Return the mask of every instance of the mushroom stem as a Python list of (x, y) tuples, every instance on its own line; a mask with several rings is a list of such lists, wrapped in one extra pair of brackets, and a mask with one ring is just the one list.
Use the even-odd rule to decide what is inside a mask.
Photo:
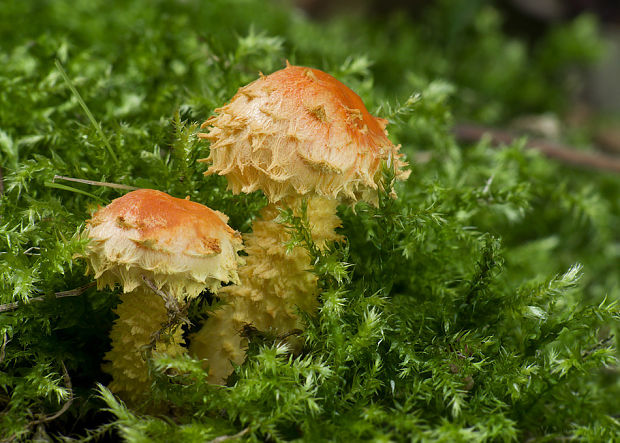
[[(302, 326), (296, 311), (300, 310), (313, 314), (318, 306), (317, 293), (317, 278), (311, 271), (312, 267), (308, 252), (301, 246), (287, 251), (286, 244), (290, 237), (285, 227), (276, 220), (282, 207), (290, 207), (296, 215), (300, 215), (303, 197), (293, 197), (282, 202), (268, 204), (261, 212), (260, 219), (253, 223), (253, 232), (243, 237), (247, 254), (246, 265), (239, 270), (240, 285), (224, 287), (220, 291), (227, 303), (222, 309), (215, 311), (202, 328), (191, 340), (190, 351), (199, 358), (207, 360), (209, 367), (209, 382), (223, 384), (234, 369), (231, 362), (238, 365), (244, 361), (248, 340), (239, 334), (245, 325), (251, 325), (259, 330), (279, 335), (287, 333)], [(307, 215), (312, 237), (319, 248), (324, 248), (328, 242), (339, 240), (340, 236), (334, 230), (342, 224), (336, 212), (338, 201), (322, 197), (310, 197), (307, 203)]]
[[(115, 312), (119, 317), (115, 322), (111, 331), (112, 349), (104, 356), (108, 362), (103, 367), (104, 371), (112, 375), (113, 379), (109, 386), (111, 390), (132, 406), (136, 406), (147, 400), (150, 393), (151, 378), (145, 358), (148, 347), (153, 338), (153, 334), (160, 330), (167, 321), (168, 317), (164, 301), (161, 297), (155, 296), (150, 289), (140, 286), (133, 291), (120, 295), (121, 303), (116, 307)], [(157, 342), (154, 352), (167, 354), (171, 356), (183, 354), (186, 350), (183, 346), (182, 329), (177, 328), (171, 338), (169, 343)]]

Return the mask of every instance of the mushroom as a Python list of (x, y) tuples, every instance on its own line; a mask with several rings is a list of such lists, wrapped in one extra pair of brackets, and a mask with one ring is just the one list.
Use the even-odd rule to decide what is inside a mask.
[[(112, 348), (104, 358), (109, 361), (103, 369), (114, 377), (109, 388), (131, 404), (137, 404), (145, 399), (150, 386), (148, 367), (140, 350), (157, 340), (159, 332), (169, 319), (166, 303), (174, 305), (196, 297), (205, 289), (216, 292), (224, 282), (238, 282), (237, 266), (240, 259), (237, 253), (242, 247), (240, 234), (229, 227), (225, 215), (200, 204), (187, 200), (175, 198), (156, 190), (142, 189), (129, 193), (97, 211), (87, 223), (83, 235), (89, 239), (83, 258), (88, 262), (87, 273), (94, 274), (98, 288), (122, 286), (121, 302), (114, 311), (119, 316), (111, 331)], [(155, 352), (176, 355), (184, 352), (182, 331), (177, 327), (169, 343), (157, 342)]]
[(205, 174), (218, 174), (226, 176), (229, 188), (236, 194), (262, 190), (269, 200), (253, 227), (253, 232), (245, 236), (246, 266), (240, 269), (241, 285), (224, 288), (229, 303), (215, 313), (191, 340), (190, 351), (199, 357), (207, 359), (210, 368), (209, 379), (216, 384), (224, 382), (233, 369), (231, 363), (239, 364), (243, 362), (248, 341), (239, 334), (245, 324), (277, 334), (284, 334), (301, 327), (296, 309), (312, 313), (318, 306), (316, 276), (311, 273), (310, 257), (302, 247), (287, 252), (284, 244), (289, 238), (285, 228), (275, 220), (282, 207), (289, 207), (298, 215), (303, 201), (307, 200), (307, 215), (313, 239), (320, 248), (340, 238), (334, 230), (341, 225), (336, 209), (339, 202), (352, 203), (362, 200), (375, 204), (382, 164), (386, 162), (393, 164), (397, 180), (404, 180), (409, 176), (398, 147), (392, 144), (385, 129), (387, 121), (370, 114), (357, 94), (329, 74), (312, 68), (292, 66), (287, 63), (287, 67), (241, 88), (228, 104), (216, 110), (216, 114), (202, 125), (209, 131), (197, 135), (211, 142), (209, 157), (200, 161), (212, 163)]

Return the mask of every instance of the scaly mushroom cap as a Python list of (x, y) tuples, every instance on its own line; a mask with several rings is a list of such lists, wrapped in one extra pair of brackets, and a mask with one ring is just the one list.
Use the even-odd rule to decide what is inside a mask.
[(202, 161), (213, 163), (205, 174), (226, 174), (231, 191), (249, 193), (259, 189), (274, 203), (288, 196), (312, 194), (353, 201), (362, 200), (375, 202), (382, 160), (393, 162), (398, 179), (406, 179), (410, 171), (401, 170), (406, 165), (398, 151), (401, 146), (394, 146), (387, 137), (386, 120), (372, 116), (367, 110), (359, 96), (331, 75), (316, 69), (289, 65), (285, 68), (241, 88), (228, 104), (216, 110), (217, 115), (210, 118), (202, 125), (210, 130), (198, 136), (211, 140), (210, 156)]
[(155, 190), (143, 189), (129, 193), (97, 211), (87, 223), (84, 233), (90, 240), (85, 256), (91, 272), (95, 275), (99, 288), (120, 284), (127, 293), (144, 284), (142, 276), (149, 278), (160, 288), (179, 298), (197, 296), (205, 287), (215, 292), (223, 282), (238, 282), (237, 265), (240, 259), (237, 253), (242, 247), (241, 235), (226, 224), (228, 219), (224, 214), (197, 203), (172, 197), (165, 193)]

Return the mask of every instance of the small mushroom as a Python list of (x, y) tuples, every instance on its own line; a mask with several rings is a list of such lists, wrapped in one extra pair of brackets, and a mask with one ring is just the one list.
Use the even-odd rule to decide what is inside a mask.
[(216, 114), (202, 125), (209, 131), (198, 136), (211, 142), (209, 158), (201, 160), (211, 164), (206, 174), (225, 175), (234, 194), (262, 190), (271, 202), (261, 212), (261, 219), (254, 223), (252, 233), (245, 236), (246, 266), (240, 269), (241, 285), (224, 288), (228, 304), (209, 318), (202, 329), (192, 339), (190, 350), (199, 357), (207, 359), (210, 369), (210, 382), (223, 383), (232, 371), (232, 363), (243, 363), (247, 341), (239, 333), (246, 324), (279, 335), (301, 327), (296, 309), (312, 313), (318, 306), (316, 276), (310, 272), (311, 266), (307, 252), (301, 247), (287, 253), (284, 244), (289, 238), (284, 227), (275, 220), (282, 207), (289, 207), (298, 214), (303, 201), (307, 196), (307, 215), (314, 241), (320, 247), (339, 238), (335, 230), (341, 223), (336, 211), (339, 202), (351, 203), (362, 200), (375, 203), (382, 164), (386, 162), (393, 164), (397, 180), (405, 180), (408, 175), (399, 148), (388, 139), (386, 129), (387, 121), (370, 114), (357, 94), (332, 76), (319, 70), (287, 64), (286, 68), (259, 79), (241, 88), (228, 104), (216, 110)]
[(142, 354), (143, 347), (157, 341), (155, 351), (175, 355), (184, 352), (182, 331), (177, 327), (169, 343), (157, 342), (158, 333), (168, 321), (168, 307), (196, 297), (205, 289), (217, 292), (222, 283), (238, 282), (237, 266), (240, 259), (237, 253), (242, 247), (240, 234), (229, 227), (226, 215), (189, 200), (175, 198), (156, 190), (143, 189), (129, 193), (97, 211), (87, 223), (84, 234), (89, 240), (84, 257), (88, 264), (87, 273), (94, 274), (98, 288), (122, 286), (121, 302), (114, 311), (119, 316), (111, 331), (112, 348), (104, 358), (109, 361), (103, 369), (114, 377), (109, 388), (134, 405), (146, 399), (150, 384), (147, 365)]

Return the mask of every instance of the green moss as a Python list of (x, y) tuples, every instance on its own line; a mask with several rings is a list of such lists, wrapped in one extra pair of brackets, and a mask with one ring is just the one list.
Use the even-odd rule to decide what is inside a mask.
[[(340, 18), (318, 25), (279, 3), (259, 1), (46, 1), (6, 2), (0, 10), (0, 156), (4, 190), (0, 202), (0, 304), (19, 303), (0, 314), (0, 436), (25, 440), (50, 436), (85, 439), (109, 435), (132, 441), (202, 441), (242, 432), (239, 438), (254, 440), (490, 441), (575, 439), (595, 441), (613, 440), (618, 431), (619, 388), (616, 346), (618, 325), (620, 178), (610, 174), (569, 169), (524, 149), (522, 140), (497, 151), (483, 141), (472, 146), (460, 146), (449, 132), (456, 118), (498, 122), (521, 113), (564, 109), (570, 89), (564, 75), (569, 68), (596, 59), (601, 47), (594, 21), (587, 16), (553, 29), (534, 46), (503, 34), (500, 14), (487, 2), (442, 1), (427, 9), (419, 21), (396, 14), (381, 21)], [(225, 388), (209, 386), (199, 363), (187, 357), (149, 361), (155, 380), (152, 395), (171, 404), (169, 417), (140, 416), (123, 406), (102, 386), (110, 382), (100, 366), (108, 345), (117, 294), (88, 288), (78, 296), (58, 297), (53, 294), (89, 284), (82, 264), (71, 259), (84, 246), (76, 234), (93, 209), (123, 194), (123, 190), (53, 180), (56, 175), (153, 188), (197, 201), (230, 215), (230, 225), (246, 233), (266, 199), (259, 195), (231, 196), (222, 177), (203, 177), (205, 166), (195, 161), (207, 156), (208, 146), (195, 138), (198, 126), (244, 84), (284, 65), (285, 60), (329, 71), (357, 91), (375, 114), (391, 119), (390, 134), (408, 156), (413, 168), (408, 182), (396, 184), (397, 200), (391, 199), (392, 173), (386, 169), (379, 207), (339, 208), (347, 241), (322, 251), (314, 246), (305, 221), (285, 211), (281, 220), (292, 229), (294, 243), (309, 248), (322, 292), (318, 316), (306, 316), (305, 348), (296, 356), (263, 331), (250, 331), (250, 359), (235, 371), (235, 384)], [(196, 324), (205, 315), (193, 306), (189, 313)], [(71, 397), (73, 401), (63, 415), (52, 417)], [(55, 65), (57, 59), (65, 69), (69, 81)]]

